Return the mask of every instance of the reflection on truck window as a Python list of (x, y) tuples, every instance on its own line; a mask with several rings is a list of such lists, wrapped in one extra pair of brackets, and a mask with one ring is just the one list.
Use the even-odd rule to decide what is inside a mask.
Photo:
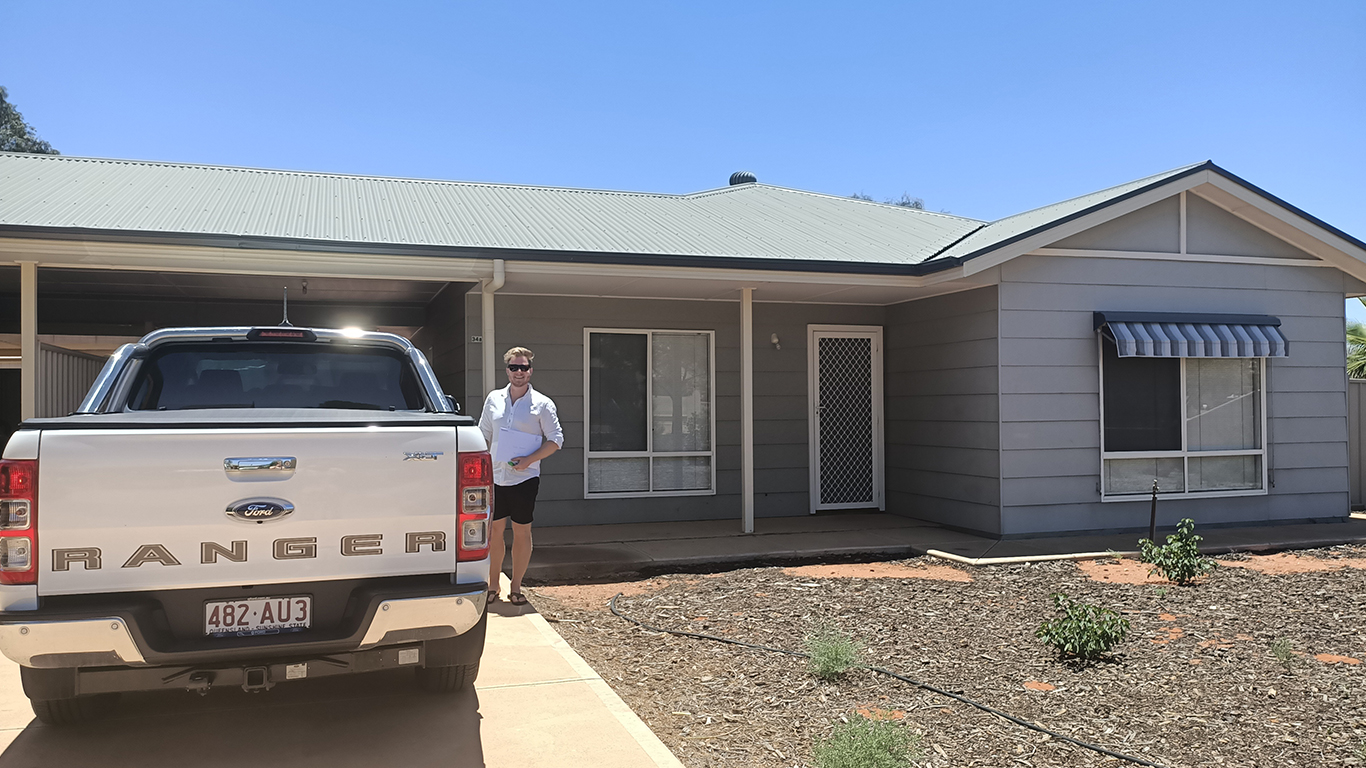
[(362, 347), (343, 347), (267, 342), (256, 343), (172, 345), (156, 350), (142, 363), (128, 401), (130, 410), (174, 410), (216, 408), (326, 408), (380, 410), (422, 410), (424, 406), (419, 383), (411, 363), (399, 351)]

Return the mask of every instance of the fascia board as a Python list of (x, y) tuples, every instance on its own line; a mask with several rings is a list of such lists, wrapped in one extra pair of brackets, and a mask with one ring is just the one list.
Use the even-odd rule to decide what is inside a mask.
[(1117, 202), (1111, 203), (1096, 211), (1061, 223), (1009, 244), (996, 251), (969, 259), (964, 264), (964, 275), (971, 275), (1002, 264), (1010, 260), (1137, 210), (1209, 181), (1209, 177), (1213, 176), (1212, 171), (1202, 170), (1189, 175), (1166, 181), (1153, 188)]
[(377, 278), (442, 281), (465, 281), (489, 278), (493, 263), (487, 259), (414, 257), (253, 249), (233, 249), (209, 247), (0, 237), (0, 254), (7, 259), (36, 261), (40, 266), (188, 272), (219, 274), (311, 275), (344, 278)]
[[(666, 278), (713, 280), (753, 284), (766, 283), (817, 284), (846, 286), (898, 287), (917, 288), (931, 283), (926, 277), (911, 275), (816, 273), (758, 270), (702, 268), (645, 265), (583, 264), (525, 261), (505, 261), (508, 275), (568, 275), (634, 278)], [(959, 275), (950, 275), (949, 279)]]
[(1236, 181), (1217, 174), (1211, 174), (1209, 186), (1193, 193), (1278, 238), (1337, 267), (1359, 279), (1366, 279), (1366, 249), (1333, 231), (1314, 222)]
[[(288, 250), (215, 248), (210, 246), (156, 245), (114, 242), (0, 237), (0, 255), (7, 260), (33, 260), (41, 266), (233, 274), (308, 275), (344, 278), (375, 278), (463, 282), (490, 279), (493, 260), (488, 259), (315, 252)], [(917, 288), (962, 276), (960, 267), (927, 276), (909, 275), (810, 272), (645, 265), (506, 260), (507, 274), (548, 274), (636, 278), (680, 278), (757, 284), (774, 283)]]

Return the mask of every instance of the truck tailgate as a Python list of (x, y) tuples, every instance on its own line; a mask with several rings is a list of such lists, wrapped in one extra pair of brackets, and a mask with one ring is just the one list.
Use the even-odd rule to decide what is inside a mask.
[[(44, 431), (41, 436), (37, 502), (39, 593), (47, 595), (188, 588), (457, 571), (457, 435), (452, 427), (373, 426), (369, 427), (210, 429), (75, 429)], [(294, 458), (295, 469), (230, 472), (225, 467), (226, 459)], [(253, 519), (252, 514), (274, 515), (268, 519)]]

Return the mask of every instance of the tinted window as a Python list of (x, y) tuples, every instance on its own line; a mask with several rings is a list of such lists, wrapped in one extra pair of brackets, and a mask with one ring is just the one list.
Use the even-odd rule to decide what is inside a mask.
[(1104, 451), (1145, 451), (1182, 450), (1182, 426), (1180, 392), (1180, 358), (1118, 357), (1114, 343), (1106, 338), (1103, 342), (1104, 408)]
[(591, 333), (590, 337), (589, 384), (591, 419), (589, 431), (589, 448), (593, 451), (647, 451), (646, 375), (648, 336), (643, 334)]
[(173, 410), (215, 408), (330, 408), (376, 410), (419, 410), (425, 408), (412, 364), (399, 351), (364, 347), (335, 347), (322, 345), (268, 342), (173, 345), (155, 351), (143, 364), (128, 401), (131, 410)]

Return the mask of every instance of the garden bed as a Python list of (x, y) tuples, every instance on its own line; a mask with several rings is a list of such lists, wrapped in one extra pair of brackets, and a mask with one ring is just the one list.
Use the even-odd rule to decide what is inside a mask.
[[(533, 604), (688, 767), (810, 765), (812, 745), (843, 720), (862, 717), (899, 721), (919, 736), (917, 766), (1077, 766), (1126, 764), (1040, 734), (942, 696), (860, 669), (830, 683), (813, 679), (802, 659), (643, 630), (609, 613), (606, 601), (620, 591), (619, 610), (649, 624), (796, 650), (817, 627), (838, 628), (862, 646), (864, 661), (959, 694), (1076, 738), (1169, 766), (1366, 766), (1366, 547), (1339, 547), (1289, 555), (1219, 557), (1223, 566), (1194, 586), (1179, 587), (1151, 577), (1134, 561), (1066, 562), (961, 568), (928, 557), (881, 564), (754, 568), (706, 575), (678, 574), (619, 584), (537, 587), (530, 592)], [(1132, 627), (1111, 661), (1086, 664), (1060, 661), (1033, 633), (1053, 612), (1049, 595), (1058, 592), (1121, 611)], [(1276, 641), (1290, 649), (1288, 672), (1271, 649)]]

